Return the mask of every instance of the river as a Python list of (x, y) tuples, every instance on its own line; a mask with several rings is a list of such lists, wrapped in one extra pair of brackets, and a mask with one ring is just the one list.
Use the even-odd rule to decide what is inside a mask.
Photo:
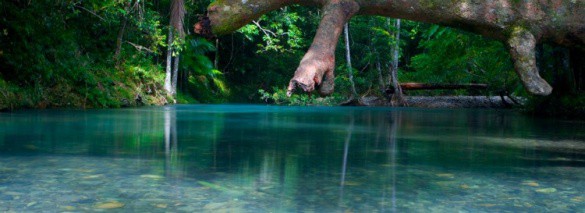
[(103, 210), (143, 212), (393, 212), (481, 212), (583, 212), (585, 205), (585, 122), (543, 119), (527, 117), (513, 111), (494, 110), (326, 107), (289, 107), (246, 105), (178, 105), (174, 106), (107, 110), (25, 110), (0, 114), (0, 212), (27, 212), (96, 211)]

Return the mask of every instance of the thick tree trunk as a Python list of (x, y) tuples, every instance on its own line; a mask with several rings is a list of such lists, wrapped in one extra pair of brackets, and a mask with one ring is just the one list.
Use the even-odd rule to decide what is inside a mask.
[(536, 62), (536, 56), (535, 52), (536, 40), (533, 34), (523, 28), (517, 27), (513, 33), (512, 33), (508, 42), (511, 55), (514, 62), (515, 69), (524, 86), (530, 93), (535, 94), (547, 95), (552, 92), (552, 88), (545, 80), (540, 77)]
[[(184, 4), (184, 0), (173, 0), (171, 3), (171, 13), (169, 33), (167, 55), (166, 71), (165, 82), (165, 90), (174, 97), (176, 95), (179, 63), (179, 53), (174, 53), (177, 54), (173, 57), (173, 53), (174, 49), (172, 47), (175, 38), (174, 37), (173, 32), (177, 32), (180, 39), (184, 38), (185, 34), (183, 27), (184, 17), (185, 13)], [(173, 58), (175, 59), (173, 63)]]
[(178, 36), (183, 39), (185, 35), (183, 24), (184, 25), (185, 8), (184, 4), (184, 0), (172, 0), (171, 5), (171, 16), (170, 20), (172, 28), (177, 32), (178, 32)]
[(294, 76), (289, 83), (287, 95), (290, 96), (297, 86), (307, 92), (311, 92), (318, 88), (321, 95), (328, 95), (334, 92), (334, 83), (335, 49), (340, 35), (344, 25), (359, 9), (359, 5), (353, 1), (345, 0), (333, 0), (323, 7), (323, 17), (321, 21), (314, 40), (310, 48), (301, 61), (299, 66), (295, 72)]
[(195, 27), (197, 32), (201, 32), (209, 37), (212, 32), (219, 35), (232, 32), (264, 14), (282, 7), (295, 4), (322, 6), (324, 15), (312, 45), (299, 66), (289, 84), (288, 91), (289, 96), (297, 86), (309, 93), (318, 87), (321, 94), (325, 95), (333, 93), (334, 59), (332, 52), (335, 47), (343, 25), (354, 15), (378, 15), (444, 25), (464, 29), (508, 43), (517, 73), (528, 91), (537, 95), (549, 95), (552, 90), (549, 84), (539, 76), (535, 61), (534, 50), (535, 44), (547, 41), (575, 48), (585, 49), (585, 5), (582, 0), (572, 1), (503, 0), (495, 1), (465, 1), (389, 0), (246, 0), (223, 0), (212, 3), (208, 9), (209, 21), (197, 23)]

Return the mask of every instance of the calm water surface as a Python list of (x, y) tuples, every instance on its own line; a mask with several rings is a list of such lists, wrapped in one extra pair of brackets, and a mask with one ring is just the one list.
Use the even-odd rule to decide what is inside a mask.
[(367, 108), (315, 108), (238, 105), (180, 105), (171, 107), (84, 111), (68, 110), (26, 111), (0, 114), (0, 212), (86, 211), (187, 212), (213, 211), (218, 212), (465, 212), (585, 212), (585, 122), (547, 120), (525, 117), (513, 112), (486, 110), (442, 110)]

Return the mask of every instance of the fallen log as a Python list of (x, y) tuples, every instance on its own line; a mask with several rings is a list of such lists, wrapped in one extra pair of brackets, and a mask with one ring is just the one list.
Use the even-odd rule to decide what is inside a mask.
[(439, 84), (419, 83), (400, 83), (400, 87), (404, 90), (446, 90), (467, 89), (476, 89), (480, 90), (489, 88), (487, 84)]
[[(488, 84), (442, 84), (420, 83), (400, 83), (400, 85), (403, 91), (414, 90), (454, 90), (463, 89), (480, 90), (484, 90), (488, 88)], [(386, 94), (389, 95), (394, 93), (394, 89), (392, 85), (389, 85), (387, 89), (386, 90)]]

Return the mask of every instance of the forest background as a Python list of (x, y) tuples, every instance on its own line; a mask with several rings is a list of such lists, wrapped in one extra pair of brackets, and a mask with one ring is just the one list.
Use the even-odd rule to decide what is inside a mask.
[(0, 2), (0, 109), (71, 107), (76, 108), (122, 107), (174, 103), (272, 103), (290, 105), (338, 105), (352, 96), (349, 67), (358, 96), (371, 96), (387, 98), (386, 90), (391, 86), (390, 72), (396, 63), (399, 81), (438, 84), (488, 84), (487, 90), (444, 90), (410, 91), (405, 95), (473, 95), (492, 96), (504, 93), (529, 99), (526, 109), (541, 114), (583, 114), (585, 105), (582, 88), (576, 88), (571, 73), (563, 64), (568, 56), (566, 48), (550, 45), (539, 46), (539, 53), (541, 73), (555, 88), (553, 95), (546, 97), (534, 97), (526, 94), (514, 72), (512, 61), (503, 43), (460, 30), (428, 24), (382, 17), (362, 16), (353, 18), (349, 24), (349, 47), (352, 65), (347, 64), (345, 39), (340, 39), (336, 54), (336, 91), (332, 97), (319, 98), (315, 95), (301, 94), (286, 97), (286, 87), (300, 60), (311, 43), (320, 19), (320, 9), (296, 6), (283, 8), (268, 14), (230, 35), (208, 40), (193, 34), (193, 27), (211, 0), (78, 0), (36, 1), (10, 0)]

